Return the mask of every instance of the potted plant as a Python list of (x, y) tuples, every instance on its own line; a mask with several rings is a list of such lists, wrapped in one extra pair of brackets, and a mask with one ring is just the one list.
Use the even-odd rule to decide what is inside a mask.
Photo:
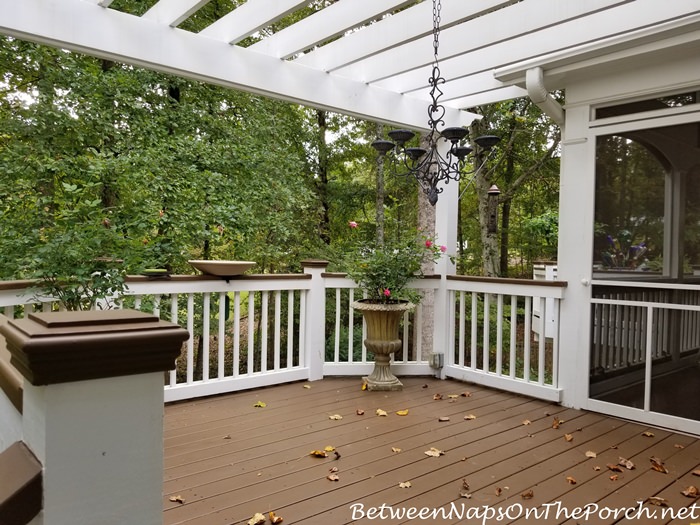
[[(371, 374), (364, 379), (368, 390), (401, 390), (402, 384), (391, 371), (389, 365), (391, 355), (402, 347), (402, 343), (398, 336), (400, 319), (405, 312), (412, 309), (420, 298), (417, 291), (406, 287), (412, 279), (422, 276), (424, 263), (437, 261), (448, 248), (435, 243), (434, 239), (427, 237), (416, 237), (404, 242), (377, 244), (359, 244), (351, 252), (347, 273), (363, 292), (364, 298), (351, 304), (353, 308), (362, 313), (366, 324), (367, 336), (364, 342), (367, 349), (374, 354), (375, 365)], [(354, 230), (358, 228), (356, 221), (351, 221), (348, 226)]]

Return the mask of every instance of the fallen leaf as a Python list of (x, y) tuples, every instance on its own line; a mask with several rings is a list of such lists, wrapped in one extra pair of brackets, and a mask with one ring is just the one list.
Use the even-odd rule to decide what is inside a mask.
[(311, 385), (304, 384), (303, 387), (305, 389), (311, 389)]
[(329, 419), (334, 420), (341, 420), (343, 419), (341, 415), (337, 414), (334, 414), (329, 416)]
[(248, 521), (248, 525), (262, 525), (266, 520), (265, 516), (261, 513), (257, 513)]
[(313, 450), (308, 454), (314, 457), (320, 457), (324, 458), (329, 456), (328, 455), (326, 451), (322, 450)]
[(424, 452), (427, 455), (433, 457), (438, 457), (445, 454), (444, 453), (444, 452), (436, 448), (432, 447), (429, 450)]
[(463, 457), (459, 460), (463, 462), (466, 461), (467, 461), (468, 458), (467, 457)]
[(693, 470), (692, 475), (696, 476), (700, 476), (700, 469), (694, 471)]
[(687, 497), (691, 498), (695, 498), (700, 497), (700, 490), (696, 487), (691, 485), (686, 488), (686, 489), (681, 491), (681, 495), (682, 494)]
[(259, 401), (257, 401), (253, 406), (257, 408), (264, 408), (267, 406), (265, 402)]
[(466, 478), (463, 478), (462, 481), (462, 489), (468, 491), (470, 487), (468, 482)]
[(667, 507), (669, 505), (668, 504), (667, 500), (661, 497), (653, 496), (646, 498), (644, 501), (657, 506)]
[(668, 473), (668, 470), (666, 469), (662, 460), (656, 457), (651, 457), (650, 460), (651, 464), (651, 468), (656, 471), (659, 472), (666, 474)]
[(563, 421), (556, 417), (553, 418), (552, 428), (554, 429), (558, 429), (563, 422)]
[(395, 413), (400, 416), (404, 416), (408, 415), (409, 411), (410, 410), (406, 409), (404, 410), (400, 410)]
[(391, 448), (393, 449), (391, 449), (393, 453), (399, 453), (403, 450), (401, 448), (393, 447)]
[(440, 422), (446, 422), (450, 421), (450, 417), (446, 416), (442, 416), (438, 418), (439, 423)]
[(425, 384), (421, 387), (425, 389), (428, 388), (428, 384)]
[(399, 485), (400, 488), (410, 488), (411, 486), (411, 482), (409, 481), (405, 481), (407, 482), (400, 482)]
[(328, 452), (332, 452), (335, 451), (335, 447), (329, 445), (325, 447), (324, 446), (324, 451)]
[(568, 476), (564, 479), (570, 484), (575, 485), (577, 482), (575, 478), (571, 476)]
[(572, 434), (565, 434), (564, 437), (567, 442), (569, 442), (573, 441), (574, 438)]
[(283, 522), (283, 518), (279, 516), (277, 516), (274, 512), (270, 511), (269, 514), (269, 518), (272, 525), (276, 525), (281, 523)]
[(363, 391), (367, 390), (367, 383), (363, 383), (361, 389)]
[(330, 473), (327, 477), (328, 480), (333, 481), (339, 481), (339, 476), (335, 473)]
[(463, 417), (465, 418), (463, 419), (468, 420), (473, 420), (477, 418), (474, 414), (470, 414)]
[(378, 416), (382, 416), (384, 417), (388, 415), (387, 412), (381, 409), (376, 409), (376, 415)]
[(495, 490), (495, 492), (496, 496), (500, 496), (502, 493), (502, 489), (500, 487), (496, 487)]
[(453, 399), (458, 399), (456, 398), (461, 397), (457, 394), (450, 394), (449, 393), (448, 398)]
[(181, 495), (177, 495), (175, 496), (171, 496), (169, 499), (169, 501), (174, 502), (181, 503), (179, 504), (184, 504), (185, 502), (184, 497), (183, 499)]
[(340, 453), (336, 450), (334, 452), (335, 459), (337, 460), (341, 458), (341, 457)]
[(222, 438), (224, 439), (231, 439), (231, 435), (227, 435)]
[(614, 474), (609, 477), (609, 479), (612, 481), (617, 481), (619, 477), (617, 474)]
[(433, 399), (436, 400), (441, 400), (443, 398), (442, 394), (437, 393), (433, 395)]
[(594, 466), (593, 469), (595, 471), (600, 471), (601, 469), (601, 467), (599, 466)]
[(654, 437), (654, 433), (649, 431), (646, 431), (642, 433), (642, 436), (647, 437)]
[(338, 467), (333, 467), (329, 469), (329, 472), (334, 473), (338, 472)]
[(526, 419), (522, 421), (522, 425), (525, 425), (526, 426), (531, 424), (531, 421), (528, 419)]
[(633, 462), (622, 457), (619, 457), (619, 459), (618, 464), (628, 469), (628, 470), (632, 470), (636, 468)]
[(526, 491), (520, 494), (523, 499), (532, 499), (534, 496), (534, 491), (531, 489), (530, 489)]
[(680, 444), (674, 444), (674, 448), (680, 449), (684, 449), (685, 447), (684, 445)]
[(471, 397), (472, 395), (472, 393), (468, 391), (466, 391), (460, 394), (462, 395), (460, 396), (465, 397)]
[(607, 464), (606, 467), (610, 470), (616, 472), (622, 472), (622, 468), (619, 466), (615, 464)]
[(597, 456), (596, 452), (592, 451), (588, 450), (590, 451), (586, 451), (585, 456), (589, 458), (596, 458)]
[(465, 492), (460, 492), (460, 497), (468, 499), (471, 499), (473, 494)]
[(357, 415), (364, 415), (365, 411), (361, 409), (357, 409), (356, 412)]

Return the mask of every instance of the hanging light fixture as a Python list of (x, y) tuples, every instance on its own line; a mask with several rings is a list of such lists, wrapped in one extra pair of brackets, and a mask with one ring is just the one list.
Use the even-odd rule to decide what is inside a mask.
[[(435, 205), (444, 188), (439, 183), (461, 180), (462, 176), (471, 174), (475, 177), (484, 166), (493, 147), (500, 141), (499, 137), (492, 135), (479, 136), (474, 140), (475, 148), (463, 143), (468, 134), (468, 129), (461, 127), (445, 127), (444, 117), (445, 107), (438, 102), (443, 93), (439, 86), (447, 82), (441, 75), (438, 59), (440, 24), (441, 0), (433, 0), (433, 45), (434, 55), (431, 78), (429, 78), (431, 102), (428, 107), (429, 122), (428, 149), (405, 146), (416, 134), (412, 131), (404, 129), (394, 130), (387, 132), (391, 140), (378, 139), (371, 144), (380, 155), (391, 154), (395, 162), (402, 164), (406, 171), (401, 174), (414, 176), (427, 196), (430, 203)], [(438, 151), (438, 143), (440, 139), (450, 142), (450, 149), (444, 158)], [(480, 164), (472, 170), (465, 170), (466, 163), (473, 162), (475, 156)]]

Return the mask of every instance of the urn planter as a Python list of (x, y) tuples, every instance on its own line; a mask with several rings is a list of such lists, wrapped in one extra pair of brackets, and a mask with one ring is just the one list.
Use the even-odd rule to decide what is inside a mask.
[(399, 338), (399, 323), (405, 312), (413, 309), (414, 305), (407, 301), (392, 303), (378, 303), (360, 299), (352, 304), (353, 309), (362, 313), (366, 324), (367, 337), (364, 341), (367, 350), (374, 354), (375, 363), (374, 368), (370, 375), (364, 378), (368, 390), (387, 391), (401, 390), (403, 386), (397, 377), (390, 371), (390, 359), (392, 354), (402, 348), (402, 342)]

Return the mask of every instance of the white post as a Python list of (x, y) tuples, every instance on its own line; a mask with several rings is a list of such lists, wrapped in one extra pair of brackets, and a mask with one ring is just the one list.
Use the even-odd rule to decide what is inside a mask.
[(23, 407), (23, 440), (43, 465), (43, 508), (31, 523), (35, 525), (121, 525), (128, 523), (143, 525), (162, 525), (162, 508), (164, 371), (172, 368), (184, 341), (189, 335), (186, 330), (151, 315), (129, 310), (70, 312), (31, 314), (25, 319), (11, 321), (0, 330), (6, 338), (13, 364), (25, 377)]
[(305, 333), (305, 348), (301, 349), (304, 353), (306, 362), (309, 369), (309, 380), (311, 381), (323, 379), (323, 369), (325, 358), (325, 329), (326, 307), (326, 290), (323, 275), (328, 265), (328, 261), (316, 260), (306, 260), (301, 262), (305, 274), (311, 275), (312, 283), (310, 288), (307, 292), (305, 322), (303, 329)]

